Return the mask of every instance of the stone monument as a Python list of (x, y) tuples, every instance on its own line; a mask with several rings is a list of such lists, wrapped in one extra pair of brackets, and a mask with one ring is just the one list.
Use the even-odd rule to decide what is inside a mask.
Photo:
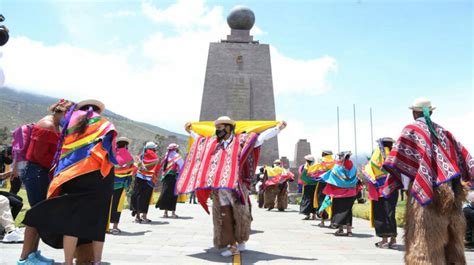
[[(225, 115), (237, 120), (274, 120), (276, 119), (269, 44), (261, 44), (250, 35), (250, 31), (255, 22), (254, 13), (246, 7), (238, 6), (232, 9), (227, 19), (231, 32), (226, 39), (216, 43), (210, 43), (208, 57), (200, 117), (200, 121), (212, 121), (221, 116)], [(279, 157), (277, 137), (264, 143), (261, 150), (260, 163), (269, 165)]]
[(280, 160), (282, 163), (284, 168), (285, 168), (289, 169), (291, 165), (290, 166), (290, 162), (288, 158), (289, 157), (283, 156), (280, 159)]
[(305, 163), (305, 159), (304, 158), (306, 155), (311, 154), (311, 148), (310, 143), (306, 140), (308, 139), (300, 139), (297, 143), (295, 147), (295, 156), (294, 160), (295, 166), (296, 168)]

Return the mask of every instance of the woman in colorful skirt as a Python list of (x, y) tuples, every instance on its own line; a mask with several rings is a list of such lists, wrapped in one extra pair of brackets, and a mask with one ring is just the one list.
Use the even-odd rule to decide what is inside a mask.
[(54, 172), (46, 200), (38, 204), (28, 211), (23, 222), (26, 226), (23, 250), (18, 264), (52, 264), (52, 262), (42, 262), (35, 257), (34, 240), (39, 236), (45, 243), (54, 248), (64, 248), (65, 265), (72, 265), (76, 246), (84, 244), (92, 243), (93, 257), (92, 264), (100, 264), (102, 256), (106, 228), (108, 221), (114, 174), (113, 166), (116, 162), (114, 149), (116, 134), (113, 124), (100, 115), (104, 110), (104, 104), (96, 100), (88, 100), (79, 103), (68, 111), (60, 140), (59, 149), (55, 157)]
[[(387, 179), (388, 172), (383, 169), (383, 165), (392, 148), (394, 140), (388, 137), (377, 140), (378, 146), (374, 151), (368, 164), (364, 167), (363, 172), (368, 184), (368, 189), (369, 199), (371, 202), (372, 219), (372, 224), (375, 229), (377, 236), (382, 238), (382, 241), (376, 243), (375, 246), (381, 248), (393, 248), (396, 243), (397, 232), (396, 211), (396, 207), (398, 200), (398, 192), (393, 193), (387, 199), (383, 196), (382, 191)], [(390, 237), (390, 243), (388, 240)]]
[[(332, 224), (338, 228), (335, 234), (337, 236), (352, 236), (352, 208), (356, 198), (357, 192), (357, 185), (358, 179), (356, 175), (356, 168), (350, 159), (351, 152), (343, 152), (339, 154), (339, 159), (333, 169), (322, 176), (321, 175), (321, 180), (327, 183), (327, 184), (323, 192), (326, 196), (325, 201), (332, 199)], [(343, 227), (347, 226), (347, 233), (344, 233)]]
[[(306, 195), (305, 203), (306, 207), (313, 207), (315, 214), (317, 213), (321, 218), (320, 227), (324, 227), (324, 222), (328, 217), (327, 213), (324, 210), (320, 215), (318, 211), (320, 209), (325, 197), (323, 191), (325, 187), (325, 182), (321, 181), (320, 178), (321, 176), (333, 168), (335, 162), (332, 156), (332, 151), (326, 150), (322, 152), (321, 157), (315, 164), (314, 157), (310, 155), (306, 156), (307, 163), (302, 171), (300, 179), (305, 183), (310, 184), (310, 185), (305, 186), (304, 195)], [(309, 187), (309, 191), (305, 190)], [(306, 221), (310, 218), (305, 218)], [(308, 192), (310, 194), (306, 194)], [(303, 199), (302, 202), (303, 205)]]
[(178, 197), (175, 193), (175, 187), (177, 178), (183, 167), (184, 161), (179, 153), (179, 145), (173, 143), (168, 146), (168, 150), (165, 156), (161, 166), (162, 170), (162, 175), (161, 179), (162, 185), (162, 191), (155, 207), (165, 211), (163, 217), (168, 219), (168, 211), (172, 211), (172, 218), (178, 218), (175, 212)]
[(125, 195), (129, 188), (131, 182), (132, 176), (136, 170), (135, 169), (134, 160), (128, 149), (131, 142), (129, 138), (123, 137), (119, 137), (117, 140), (117, 150), (116, 155), (118, 164), (115, 167), (114, 189), (112, 199), (112, 206), (111, 210), (110, 223), (114, 224), (110, 232), (113, 234), (118, 234), (122, 231), (118, 227), (121, 215), (121, 210), (123, 207)]
[(156, 153), (157, 145), (153, 142), (147, 142), (139, 159), (137, 168), (138, 168), (136, 175), (134, 186), (134, 190), (131, 198), (132, 208), (132, 216), (135, 216), (135, 223), (149, 223), (152, 221), (147, 218), (148, 209), (150, 204), (158, 173), (160, 168), (158, 155)]
[(316, 210), (313, 203), (315, 194), (316, 184), (318, 183), (316, 180), (312, 179), (307, 176), (308, 172), (308, 167), (314, 164), (315, 160), (314, 156), (310, 155), (305, 156), (306, 163), (299, 168), (300, 177), (299, 179), (303, 184), (303, 192), (301, 201), (300, 206), (300, 214), (304, 214), (305, 216), (304, 220), (311, 220), (309, 219), (315, 220), (316, 218), (315, 213), (316, 215)]

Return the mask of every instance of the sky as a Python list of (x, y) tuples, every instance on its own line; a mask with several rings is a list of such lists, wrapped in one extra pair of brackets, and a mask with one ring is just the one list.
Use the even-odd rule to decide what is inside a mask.
[(470, 150), (474, 152), (473, 26), (473, 6), (470, 0), (386, 1), (382, 0), (310, 1), (283, 0), (275, 1), (216, 1), (194, 0), (160, 1), (126, 1), (122, 0), (80, 1), (0, 0), (0, 11), (6, 18), (5, 24), (10, 30), (11, 40), (0, 49), (1, 56), (0, 62), (5, 78), (4, 86), (77, 101), (88, 98), (100, 98), (110, 110), (133, 119), (149, 123), (183, 134), (184, 122), (197, 120), (199, 116), (209, 43), (223, 40), (230, 31), (225, 18), (235, 5), (244, 5), (252, 9), (256, 16), (256, 23), (252, 30), (255, 39), (270, 45), (277, 118), (288, 122), (288, 128), (279, 135), (280, 155), (293, 158), (297, 139), (308, 139), (316, 156), (323, 149), (337, 150), (337, 106), (340, 111), (340, 150), (355, 150), (353, 106), (356, 110), (357, 148), (360, 153), (369, 153), (372, 147), (370, 124), (370, 107), (373, 114), (373, 139), (388, 136), (397, 138), (404, 126), (413, 120), (408, 107), (416, 97), (428, 97), (437, 107), (432, 119), (447, 128)]

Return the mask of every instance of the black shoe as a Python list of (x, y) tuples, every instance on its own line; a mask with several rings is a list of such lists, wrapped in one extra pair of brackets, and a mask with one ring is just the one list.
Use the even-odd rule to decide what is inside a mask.
[(282, 208), (280, 208), (279, 207), (278, 211), (282, 212), (286, 210)]

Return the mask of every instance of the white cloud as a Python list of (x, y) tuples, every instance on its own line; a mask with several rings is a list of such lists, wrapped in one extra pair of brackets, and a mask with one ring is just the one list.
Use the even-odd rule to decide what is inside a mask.
[(319, 95), (324, 93), (330, 89), (330, 86), (327, 80), (328, 75), (337, 70), (337, 64), (335, 59), (329, 56), (325, 56), (317, 59), (301, 60), (295, 59), (285, 56), (279, 52), (276, 48), (272, 46), (271, 49), (272, 67), (274, 84), (274, 88), (277, 93), (296, 93), (312, 95)]
[(194, 28), (198, 28), (202, 27), (211, 28), (219, 27), (222, 23), (223, 18), (222, 14), (223, 12), (223, 8), (219, 6), (215, 6), (211, 9), (206, 6), (204, 0), (180, 0), (165, 9), (159, 9), (150, 2), (142, 2), (142, 10), (145, 15), (154, 21), (160, 23), (169, 23), (181, 31), (191, 30)]

